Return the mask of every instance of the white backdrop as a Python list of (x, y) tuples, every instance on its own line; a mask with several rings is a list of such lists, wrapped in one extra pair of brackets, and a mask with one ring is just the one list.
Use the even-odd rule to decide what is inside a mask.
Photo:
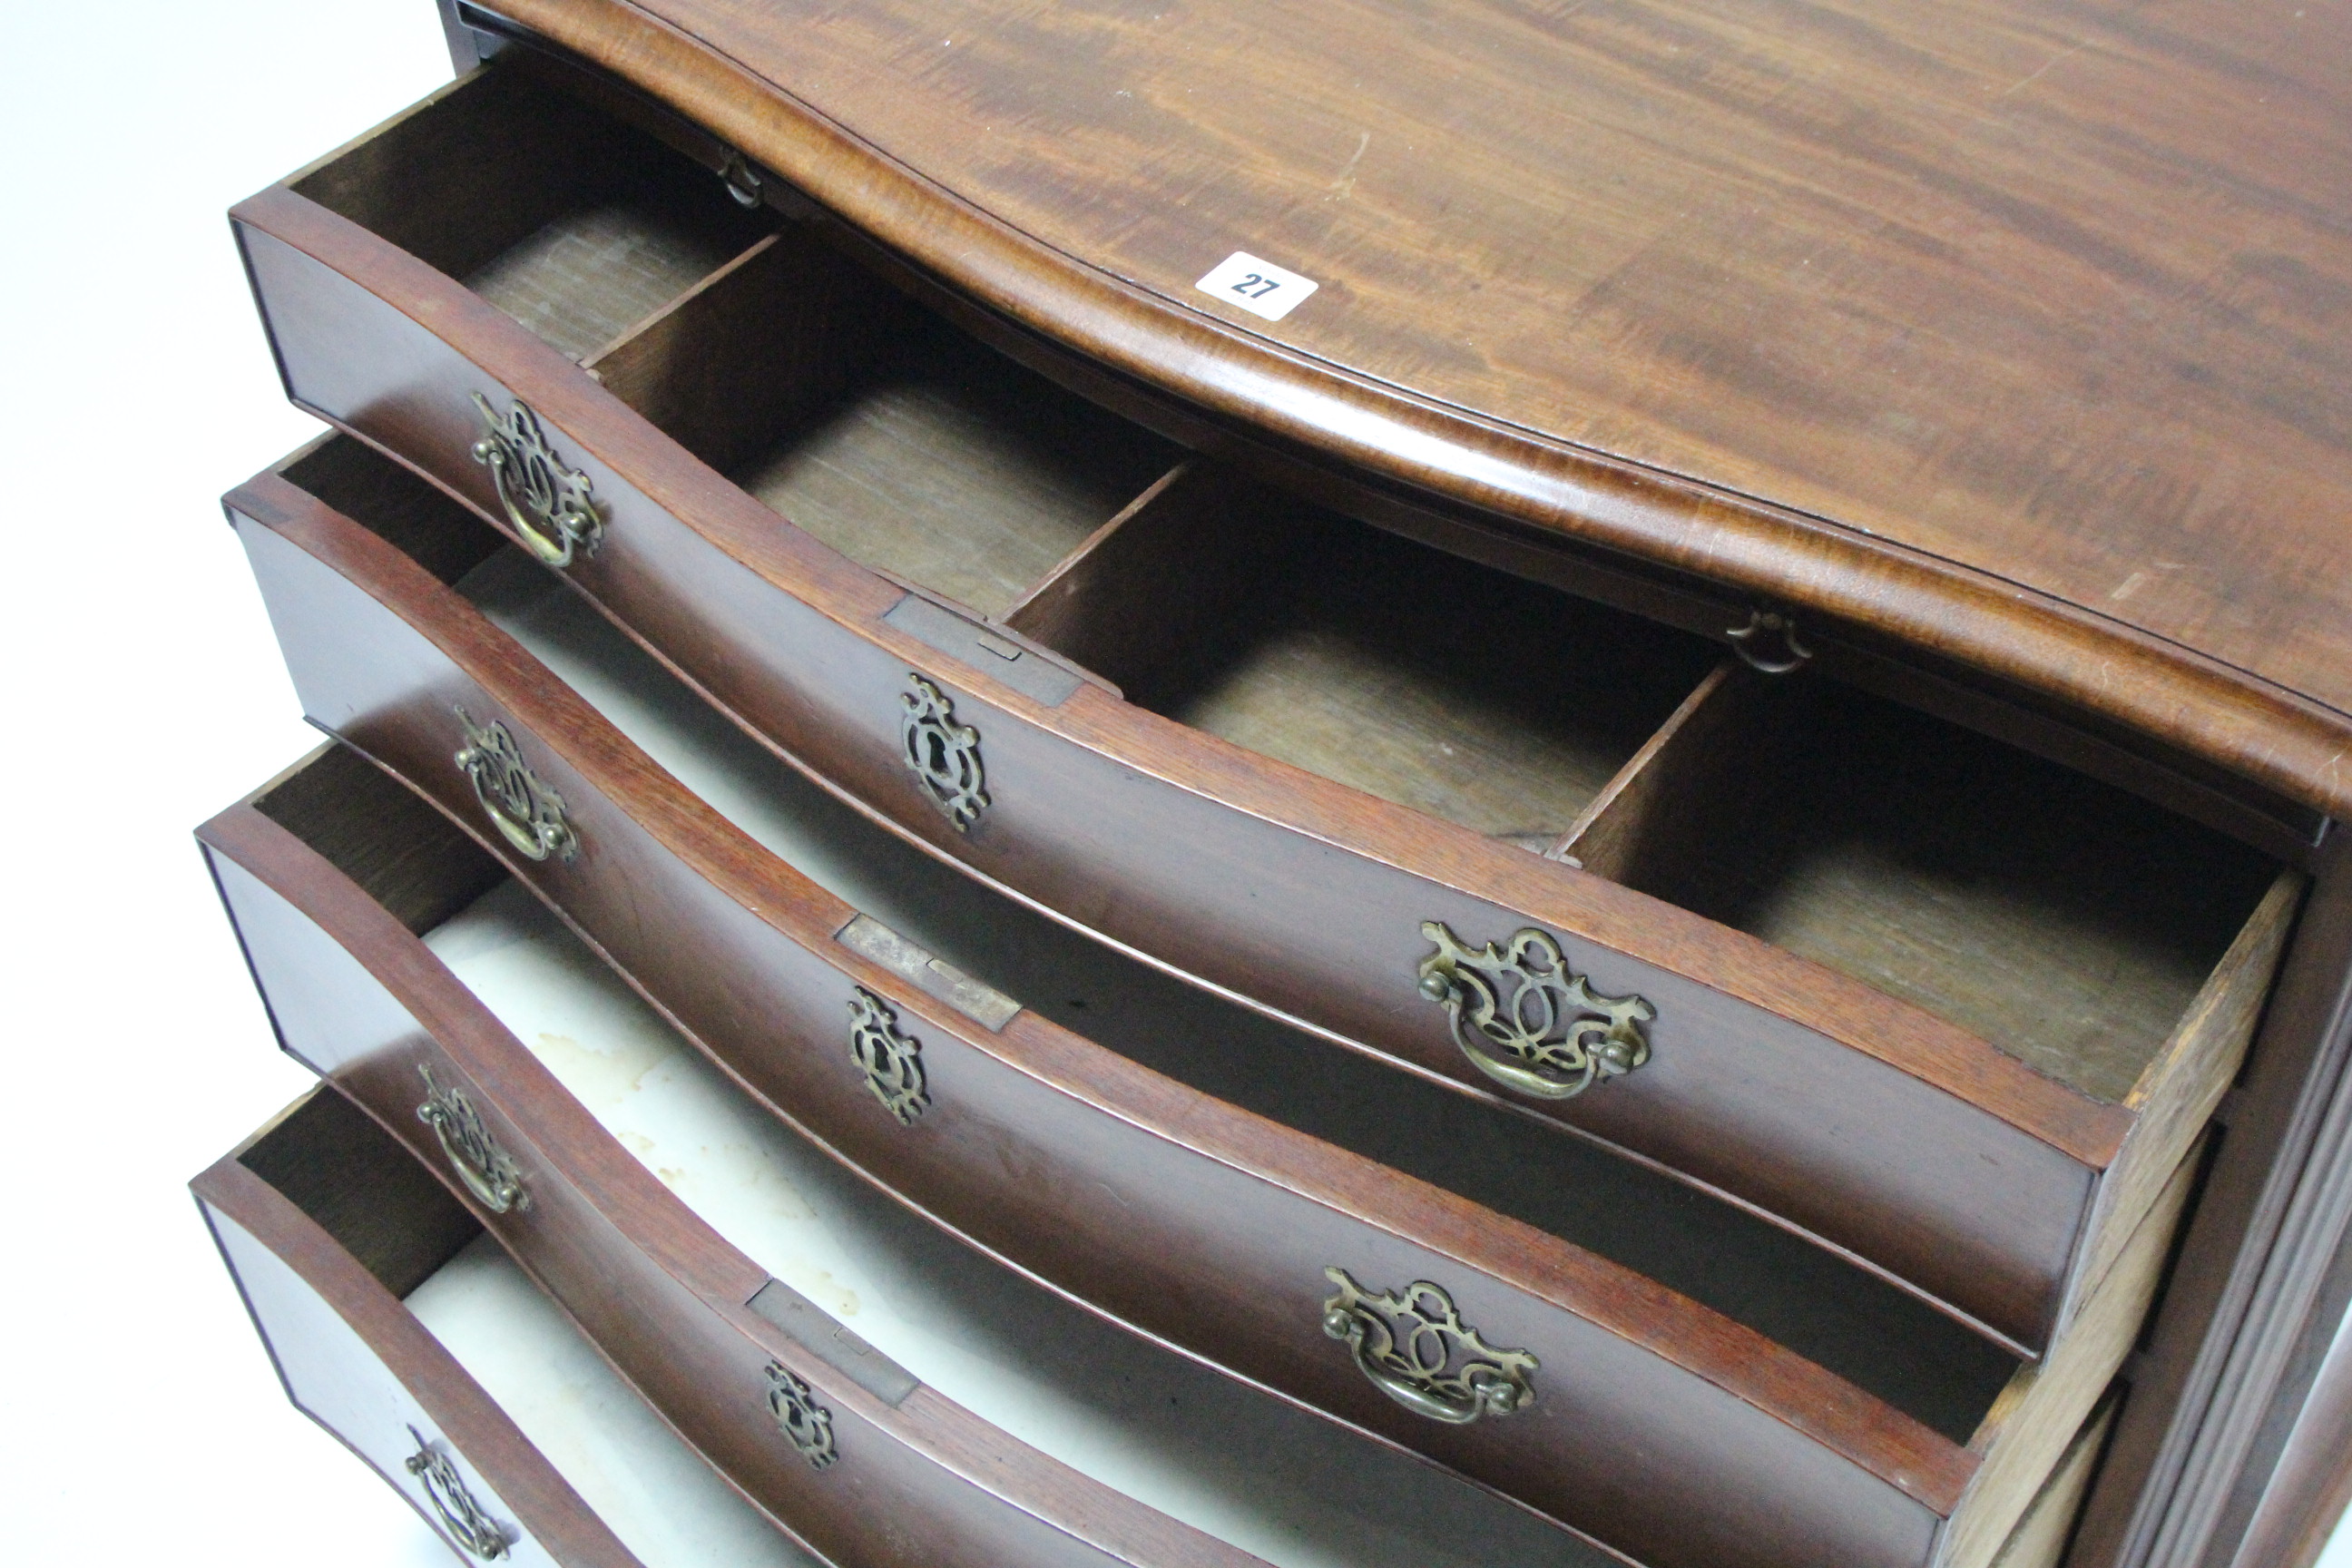
[[(0, 444), (16, 520), (5, 534), (8, 868), (4, 936), (7, 1134), (0, 1139), (11, 1214), (0, 1453), (10, 1561), (179, 1565), (290, 1560), (381, 1568), (450, 1563), (432, 1534), (379, 1480), (286, 1405), (183, 1184), (306, 1085), (306, 1074), (278, 1056), (188, 832), (311, 744), (216, 496), (316, 432), (283, 402), (222, 215), (230, 205), (446, 80), (449, 65), (429, 0), (226, 0), (196, 5), (131, 0), (104, 11), (5, 0), (6, 65), (0, 68), (0, 300), (7, 300)], [(2352, 1540), (2338, 1536), (2325, 1568), (2352, 1568)]]
[(188, 832), (311, 744), (217, 495), (316, 432), (283, 401), (222, 214), (229, 205), (446, 79), (450, 68), (430, 0), (135, 0), (104, 8), (0, 0), (0, 300), (6, 300), (0, 440), (13, 512), (3, 552), (6, 809), (5, 1172), (9, 1215), (0, 1405), (1, 1558), (16, 1563), (204, 1565), (295, 1560), (369, 1568), (447, 1568), (449, 1553), (391, 1491), (287, 1404), (185, 1192), (184, 1182), (304, 1088), (307, 1075), (278, 1055)]

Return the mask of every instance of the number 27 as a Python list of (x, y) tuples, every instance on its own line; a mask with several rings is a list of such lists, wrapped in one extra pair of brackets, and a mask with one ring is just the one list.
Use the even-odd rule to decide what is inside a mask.
[(1246, 273), (1240, 281), (1232, 286), (1232, 291), (1244, 294), (1252, 298), (1263, 298), (1280, 287), (1280, 281), (1265, 278), (1258, 273)]

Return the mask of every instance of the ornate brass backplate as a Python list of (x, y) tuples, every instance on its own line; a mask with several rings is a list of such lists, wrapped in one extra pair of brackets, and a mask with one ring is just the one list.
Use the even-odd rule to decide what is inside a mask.
[(900, 1031), (893, 1010), (873, 993), (857, 986), (848, 1005), (850, 1020), (849, 1045), (851, 1058), (864, 1072), (868, 1086), (881, 1104), (902, 1124), (911, 1124), (928, 1109), (929, 1100), (919, 1042)]
[(404, 1462), (408, 1472), (418, 1479), (434, 1511), (453, 1541), (463, 1550), (479, 1560), (493, 1561), (507, 1559), (513, 1542), (506, 1530), (489, 1517), (473, 1496), (448, 1455), (410, 1426), (408, 1430), (417, 1445), (416, 1452)]
[(418, 1068), (428, 1094), (416, 1111), (420, 1120), (434, 1128), (444, 1152), (469, 1192), (495, 1215), (529, 1208), (529, 1197), (511, 1162), (485, 1128), (468, 1097), (458, 1089), (439, 1084), (430, 1063)]
[(1485, 1415), (1503, 1416), (1530, 1405), (1536, 1397), (1530, 1378), (1540, 1363), (1529, 1352), (1489, 1347), (1475, 1331), (1464, 1323), (1448, 1292), (1430, 1281), (1414, 1281), (1400, 1292), (1370, 1294), (1342, 1268), (1328, 1266), (1325, 1276), (1338, 1289), (1322, 1305), (1325, 1333), (1347, 1343), (1364, 1375), (1391, 1398), (1416, 1414), (1448, 1424), (1465, 1424)]
[(779, 1363), (769, 1363), (767, 1402), (779, 1428), (814, 1468), (822, 1470), (840, 1458), (834, 1435), (832, 1413), (816, 1400), (809, 1384)]
[(478, 727), (461, 704), (453, 709), (464, 728), (466, 742), (453, 759), (471, 782), (480, 805), (502, 837), (517, 851), (533, 861), (543, 861), (551, 855), (567, 863), (576, 858), (580, 842), (568, 822), (562, 795), (540, 779), (523, 759), (511, 733), (500, 720)]
[(603, 522), (591, 493), (592, 482), (587, 475), (566, 465), (554, 452), (535, 413), (518, 398), (503, 418), (497, 414), (486, 396), (477, 392), (472, 398), (487, 431), (472, 448), (474, 458), (490, 468), (494, 486), (514, 535), (541, 562), (559, 570), (593, 554), (602, 537)]
[(904, 760), (920, 782), (926, 793), (961, 833), (967, 830), (989, 805), (976, 729), (955, 723), (951, 702), (933, 683), (910, 671), (908, 678), (912, 689), (902, 695), (901, 737)]
[(1422, 994), (1446, 1006), (1454, 1039), (1468, 1058), (1488, 1076), (1519, 1092), (1544, 1099), (1570, 1099), (1594, 1083), (1634, 1070), (1649, 1059), (1650, 1047), (1642, 1026), (1656, 1018), (1655, 1007), (1642, 996), (1611, 997), (1593, 993), (1585, 977), (1571, 973), (1557, 940), (1538, 928), (1523, 928), (1502, 948), (1467, 949), (1443, 921), (1424, 921), (1420, 930), (1437, 948), (1418, 967)]

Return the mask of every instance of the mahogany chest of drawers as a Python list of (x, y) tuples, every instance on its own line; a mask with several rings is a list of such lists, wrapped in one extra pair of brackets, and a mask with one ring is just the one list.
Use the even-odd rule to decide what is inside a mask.
[[(2305, 1396), (2345, 1289), (2327, 1267), (2351, 1168), (2331, 1136), (2347, 1031), (2347, 577), (2326, 548), (2352, 457), (2352, 264), (2345, 85), (2210, 4), (2129, 21), (2015, 2), (1958, 20), (1924, 7), (1079, 12), (519, 0), (446, 11), (458, 79), (231, 215), (289, 396), (337, 428), (226, 498), (309, 717), (331, 742), (198, 834), (281, 1040), (324, 1084), (195, 1185), (289, 1391), (478, 1559), (874, 1563), (1638, 1563), (1654, 1568), (2286, 1562), (2328, 1521)], [(2284, 107), (2256, 117), (2224, 90), (2259, 77)]]

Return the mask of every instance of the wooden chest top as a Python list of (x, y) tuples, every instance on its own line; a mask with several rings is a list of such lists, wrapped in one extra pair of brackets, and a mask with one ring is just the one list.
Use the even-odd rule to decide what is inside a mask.
[[(934, 0), (509, 0), (497, 8), (639, 82), (983, 302), (1141, 380), (1367, 472), (1709, 579), (2078, 703), (2340, 815), (2352, 794), (2352, 582), (2340, 545), (2352, 479), (2352, 7), (2339, 0), (2190, 0), (2132, 6), (2029, 0), (1405, 5), (1396, 0), (977, 5)], [(1304, 275), (1319, 288), (1277, 321), (1194, 286), (1236, 250)]]

